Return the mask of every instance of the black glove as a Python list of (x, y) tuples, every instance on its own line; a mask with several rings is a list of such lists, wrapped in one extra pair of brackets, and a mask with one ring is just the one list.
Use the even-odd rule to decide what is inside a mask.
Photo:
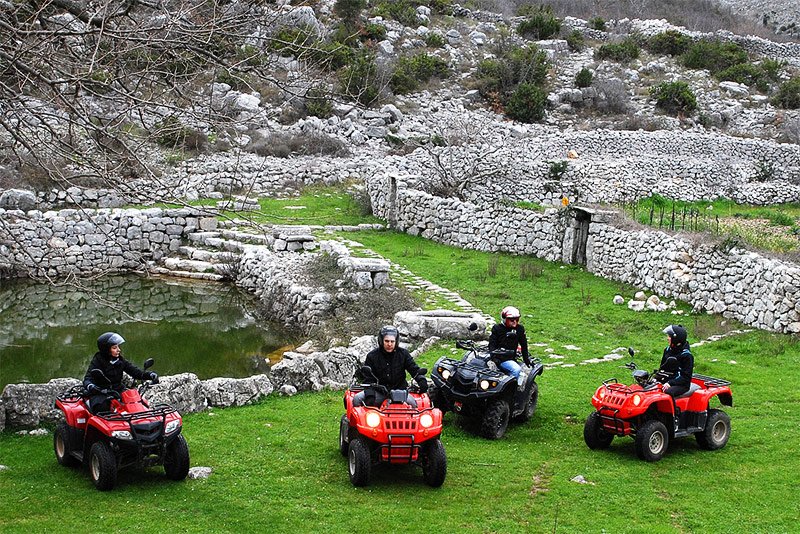
[(149, 378), (153, 384), (155, 384), (159, 383), (159, 378), (157, 374), (158, 373), (152, 372), (149, 373)]
[(92, 383), (91, 383), (86, 386), (86, 391), (91, 395), (93, 395), (101, 393), (101, 391), (99, 387)]
[(428, 388), (428, 384), (427, 380), (425, 376), (420, 374), (421, 375), (417, 375), (414, 379), (418, 386), (419, 391), (422, 393), (427, 392)]
[(528, 353), (524, 353), (523, 356), (523, 360), (525, 364), (529, 367), (531, 367), (532, 366), (530, 356)]

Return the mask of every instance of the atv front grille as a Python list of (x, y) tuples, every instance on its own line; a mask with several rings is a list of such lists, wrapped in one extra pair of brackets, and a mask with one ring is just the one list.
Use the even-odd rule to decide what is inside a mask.
[(397, 420), (385, 419), (385, 429), (388, 431), (412, 431), (416, 430), (417, 424), (417, 420)]
[(619, 394), (615, 394), (606, 394), (602, 400), (604, 405), (621, 407), (623, 405), (627, 397), (627, 396)]

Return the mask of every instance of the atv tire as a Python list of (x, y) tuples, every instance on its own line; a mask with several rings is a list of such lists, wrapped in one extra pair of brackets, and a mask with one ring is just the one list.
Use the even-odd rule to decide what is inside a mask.
[(348, 464), (350, 480), (353, 485), (359, 487), (366, 486), (370, 481), (371, 461), (370, 452), (368, 446), (362, 438), (356, 438), (351, 441), (349, 445), (348, 458)]
[(730, 436), (731, 430), (730, 418), (724, 411), (715, 409), (709, 409), (706, 424), (704, 431), (695, 434), (696, 439), (700, 447), (707, 450), (716, 450), (724, 447), (727, 443)]
[(340, 422), (339, 441), (339, 450), (343, 457), (347, 457), (348, 453), (349, 445), (347, 440), (347, 436), (349, 432), (349, 423), (346, 415), (342, 415)]
[(429, 388), (428, 393), (431, 403), (434, 407), (439, 409), (443, 414), (451, 408), (444, 394), (439, 387), (434, 385)]
[(509, 420), (510, 411), (508, 402), (502, 399), (494, 399), (489, 402), (481, 420), (480, 432), (483, 437), (490, 439), (499, 439), (503, 437), (507, 429)]
[(439, 438), (428, 440), (424, 447), (424, 456), (422, 465), (423, 471), (423, 478), (426, 484), (432, 487), (440, 487), (445, 480), (447, 467), (447, 460), (444, 447)]
[(166, 448), (164, 460), (164, 468), (167, 478), (177, 481), (184, 480), (189, 473), (190, 459), (188, 445), (183, 435), (179, 434)]
[(587, 418), (584, 427), (584, 439), (588, 447), (593, 450), (604, 449), (608, 448), (613, 441), (614, 435), (605, 431), (603, 427), (601, 418), (599, 412), (592, 412)]
[(106, 491), (110, 490), (115, 486), (117, 478), (117, 468), (116, 457), (107, 444), (101, 441), (93, 443), (89, 453), (89, 469), (91, 478), (96, 488), (101, 491)]
[(650, 462), (654, 462), (660, 460), (667, 451), (669, 443), (669, 433), (664, 423), (658, 420), (648, 420), (637, 432), (635, 438), (635, 448), (637, 456), (641, 459)]
[(61, 422), (57, 427), (54, 433), (54, 450), (57, 461), (60, 465), (68, 467), (73, 467), (78, 465), (78, 460), (71, 454), (72, 448), (70, 444), (69, 433), (66, 423)]
[(533, 416), (536, 410), (538, 403), (538, 384), (534, 381), (531, 386), (531, 389), (524, 408), (522, 412), (515, 418), (515, 422), (524, 423), (528, 422)]

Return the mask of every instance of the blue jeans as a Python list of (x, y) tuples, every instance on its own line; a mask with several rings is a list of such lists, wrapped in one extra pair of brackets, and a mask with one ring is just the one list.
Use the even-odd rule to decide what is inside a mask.
[(499, 367), (512, 377), (516, 379), (519, 377), (521, 371), (521, 367), (516, 361), (512, 360), (508, 360), (500, 363)]

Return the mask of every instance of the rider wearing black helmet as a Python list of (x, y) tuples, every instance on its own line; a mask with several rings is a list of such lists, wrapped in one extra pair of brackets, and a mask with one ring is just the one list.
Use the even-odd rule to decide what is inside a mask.
[[(123, 371), (136, 379), (149, 379), (154, 382), (158, 382), (158, 375), (154, 372), (144, 371), (125, 359), (121, 354), (120, 345), (125, 342), (121, 335), (114, 332), (107, 332), (98, 337), (97, 341), (98, 351), (93, 357), (85, 374), (83, 384), (90, 396), (88, 403), (91, 413), (98, 413), (110, 410), (109, 394), (113, 391), (120, 393), (126, 388), (122, 385)], [(92, 375), (97, 368), (107, 378), (109, 383), (95, 384), (95, 379)]]
[(664, 350), (659, 370), (667, 376), (663, 391), (675, 398), (685, 393), (690, 389), (694, 362), (687, 339), (687, 330), (681, 325), (668, 325), (662, 332), (668, 336), (669, 345)]
[(399, 346), (400, 337), (398, 329), (391, 325), (383, 326), (378, 335), (378, 347), (368, 353), (365, 360), (364, 365), (370, 367), (379, 383), (389, 389), (404, 389), (408, 387), (405, 376), (406, 370), (415, 380), (423, 391), (427, 389), (427, 381), (424, 376), (420, 374), (420, 368), (407, 350)]

